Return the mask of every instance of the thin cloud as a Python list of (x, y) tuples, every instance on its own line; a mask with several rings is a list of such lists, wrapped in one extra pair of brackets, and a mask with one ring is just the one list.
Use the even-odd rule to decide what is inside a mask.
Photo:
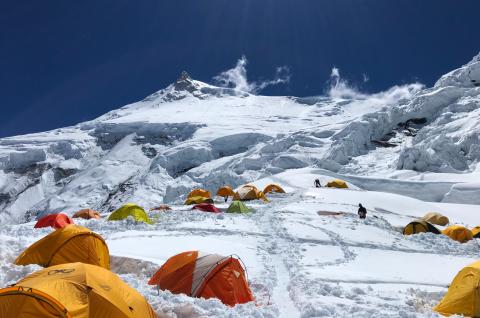
[(275, 71), (275, 75), (273, 79), (264, 80), (264, 81), (249, 82), (247, 76), (247, 71), (246, 66), (248, 62), (245, 56), (242, 56), (236, 63), (235, 67), (222, 72), (213, 78), (213, 79), (218, 86), (231, 88), (256, 94), (258, 93), (267, 87), (282, 84), (287, 84), (290, 80), (290, 71), (288, 67), (284, 66), (277, 67)]

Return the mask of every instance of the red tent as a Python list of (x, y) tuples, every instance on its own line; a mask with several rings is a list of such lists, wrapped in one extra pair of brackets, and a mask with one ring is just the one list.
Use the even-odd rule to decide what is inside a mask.
[(201, 203), (196, 205), (191, 209), (195, 209), (206, 212), (220, 213), (222, 211), (216, 207), (212, 204), (208, 203)]
[(34, 227), (37, 228), (47, 227), (50, 226), (56, 229), (59, 229), (65, 227), (65, 226), (70, 224), (74, 224), (74, 221), (65, 214), (61, 213), (57, 213), (59, 214), (53, 214), (47, 215), (43, 217), (38, 220)]

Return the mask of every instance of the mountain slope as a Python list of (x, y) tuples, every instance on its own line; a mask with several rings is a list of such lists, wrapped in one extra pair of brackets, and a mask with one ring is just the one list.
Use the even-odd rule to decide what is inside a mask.
[[(231, 89), (215, 87), (192, 79), (185, 73), (172, 85), (140, 101), (110, 112), (94, 120), (69, 127), (42, 133), (0, 139), (0, 221), (19, 220), (57, 211), (69, 211), (82, 207), (91, 207), (107, 212), (127, 201), (135, 201), (148, 206), (180, 199), (187, 189), (201, 185), (211, 190), (225, 183), (236, 185), (293, 168), (318, 167), (342, 174), (414, 178), (423, 172), (470, 173), (475, 171), (480, 154), (480, 144), (478, 134), (480, 90), (472, 81), (480, 72), (480, 64), (478, 55), (468, 64), (443, 76), (433, 88), (423, 89), (418, 85), (395, 87), (387, 92), (355, 98), (305, 98), (258, 96)], [(465, 202), (461, 186), (457, 185), (458, 195), (449, 195), (450, 202)], [(440, 200), (455, 189), (453, 183)], [(398, 174), (398, 169), (418, 172)]]

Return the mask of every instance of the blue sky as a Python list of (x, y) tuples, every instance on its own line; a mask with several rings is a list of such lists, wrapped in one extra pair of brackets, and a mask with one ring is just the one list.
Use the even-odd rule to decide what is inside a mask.
[(1, 96), (0, 137), (52, 129), (92, 119), (106, 112), (142, 98), (174, 81), (184, 69), (196, 79), (212, 83), (215, 76), (236, 64), (239, 58), (246, 55), (249, 80), (258, 82), (274, 78), (277, 67), (288, 68), (289, 82), (267, 87), (261, 94), (306, 96), (323, 94), (333, 66), (340, 68), (341, 76), (364, 92), (377, 92), (395, 85), (418, 81), (429, 86), (441, 75), (467, 62), (480, 51), (479, 1), (359, 0), (211, 0), (159, 1), (94, 0), (74, 1), (54, 0), (32, 1), (3, 1), (0, 5), (0, 78)]

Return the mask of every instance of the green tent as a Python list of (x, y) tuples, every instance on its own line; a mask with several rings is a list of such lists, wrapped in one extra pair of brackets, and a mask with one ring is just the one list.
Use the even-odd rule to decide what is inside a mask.
[(153, 223), (149, 218), (147, 214), (143, 208), (133, 203), (127, 203), (115, 211), (109, 216), (108, 221), (122, 220), (128, 217), (128, 216), (132, 216), (136, 222), (143, 222), (149, 224), (153, 224)]
[(246, 213), (251, 212), (251, 209), (250, 209), (242, 202), (238, 200), (234, 200), (229, 207), (226, 212), (229, 213)]

